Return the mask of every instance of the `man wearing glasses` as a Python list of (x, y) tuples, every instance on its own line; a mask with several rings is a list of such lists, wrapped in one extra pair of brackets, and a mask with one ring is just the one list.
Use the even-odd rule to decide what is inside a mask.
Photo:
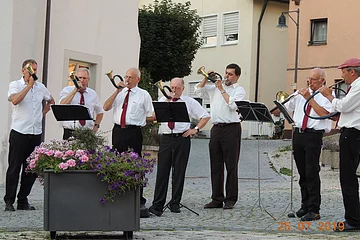
[[(330, 132), (331, 128), (331, 120), (327, 119), (320, 120), (316, 120), (309, 118), (305, 115), (304, 108), (307, 99), (316, 91), (323, 86), (325, 82), (326, 74), (321, 68), (313, 68), (307, 78), (309, 88), (303, 88), (298, 90), (298, 94), (286, 103), (285, 106), (289, 112), (293, 112), (293, 117), (295, 125), (292, 142), (293, 146), (293, 154), (300, 178), (299, 182), (301, 194), (301, 208), (295, 213), (289, 213), (287, 217), (299, 217), (303, 221), (311, 221), (320, 219), (320, 213), (319, 213), (321, 201), (320, 188), (320, 178), (319, 174), (320, 170), (319, 160), (322, 144), (322, 140), (324, 132)], [(320, 94), (318, 94), (310, 100), (306, 108), (306, 114), (316, 117), (328, 115), (331, 110), (331, 102)]]
[(63, 139), (67, 139), (72, 136), (72, 132), (73, 132), (75, 128), (83, 127), (92, 129), (95, 134), (99, 130), (100, 124), (102, 120), (104, 111), (100, 103), (99, 97), (96, 92), (92, 89), (88, 87), (88, 85), (90, 78), (90, 71), (86, 68), (79, 68), (76, 74), (79, 80), (79, 89), (74, 86), (68, 86), (63, 89), (60, 93), (60, 104), (84, 105), (88, 108), (92, 117), (96, 114), (95, 120), (80, 120), (75, 122), (73, 121), (63, 121), (63, 126), (64, 130)]

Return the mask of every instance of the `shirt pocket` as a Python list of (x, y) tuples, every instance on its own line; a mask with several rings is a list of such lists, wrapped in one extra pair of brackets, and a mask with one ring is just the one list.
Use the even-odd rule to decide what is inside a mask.
[(129, 113), (133, 115), (143, 114), (143, 107), (140, 102), (136, 101), (133, 101), (129, 104), (131, 104), (131, 106), (129, 110)]

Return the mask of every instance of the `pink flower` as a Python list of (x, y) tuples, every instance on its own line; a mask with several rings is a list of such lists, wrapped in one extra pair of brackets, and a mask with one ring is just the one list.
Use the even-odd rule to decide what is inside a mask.
[(68, 168), (68, 164), (66, 163), (60, 163), (59, 166), (60, 169), (65, 170)]
[(64, 155), (63, 154), (62, 152), (57, 150), (54, 155), (54, 157), (59, 158), (60, 158)]
[(76, 157), (79, 157), (85, 154), (85, 151), (83, 150), (77, 150), (75, 154)]
[(53, 155), (55, 151), (54, 150), (50, 150), (44, 153), (48, 156), (52, 156)]
[(73, 159), (71, 159), (67, 161), (66, 164), (68, 164), (69, 167), (73, 167), (76, 166), (76, 161)]
[(33, 158), (30, 162), (29, 167), (30, 169), (34, 169), (36, 166), (36, 162)]
[(81, 162), (87, 162), (89, 160), (88, 156), (84, 155), (83, 154), (80, 158)]
[(74, 151), (72, 150), (67, 150), (64, 155), (64, 157), (69, 156), (73, 156), (74, 155)]

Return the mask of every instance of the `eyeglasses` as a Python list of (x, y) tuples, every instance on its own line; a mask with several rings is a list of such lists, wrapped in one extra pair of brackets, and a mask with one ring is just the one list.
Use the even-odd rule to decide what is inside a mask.
[(320, 77), (318, 78), (306, 77), (306, 80), (309, 81), (311, 80), (314, 81), (320, 80)]

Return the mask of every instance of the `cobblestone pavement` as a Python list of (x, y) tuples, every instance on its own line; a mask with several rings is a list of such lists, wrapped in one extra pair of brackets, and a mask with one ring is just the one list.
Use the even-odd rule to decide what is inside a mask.
[[(290, 219), (285, 216), (292, 210), (297, 210), (300, 205), (300, 193), (297, 181), (296, 167), (294, 165), (293, 198), (293, 206), (291, 210), (291, 178), (280, 174), (276, 171), (282, 166), (290, 168), (290, 154), (279, 152), (277, 148), (291, 145), (289, 140), (242, 140), (241, 153), (239, 165), (239, 199), (234, 209), (230, 210), (216, 209), (211, 210), (203, 209), (203, 205), (210, 201), (211, 192), (208, 149), (208, 139), (193, 139), (182, 202), (182, 204), (199, 214), (199, 216), (183, 207), (180, 214), (172, 213), (167, 209), (161, 217), (152, 216), (146, 219), (141, 219), (141, 231), (134, 233), (134, 238), (150, 240), (163, 239), (264, 239), (359, 239), (359, 233), (336, 233), (332, 231), (334, 222), (342, 221), (344, 213), (337, 171), (332, 171), (329, 166), (321, 168), (322, 193), (321, 220), (302, 224), (298, 219)], [(43, 231), (43, 193), (42, 186), (37, 182), (29, 199), (37, 210), (28, 212), (24, 211), (4, 212), (4, 203), (0, 200), (0, 239), (49, 239), (49, 234)], [(148, 200), (146, 205), (150, 207), (152, 200), (156, 171), (149, 176), (149, 186), (144, 189), (144, 195)], [(0, 186), (0, 195), (4, 196), (4, 186)], [(112, 232), (107, 234), (121, 234)], [(103, 239), (99, 237), (95, 239)]]

